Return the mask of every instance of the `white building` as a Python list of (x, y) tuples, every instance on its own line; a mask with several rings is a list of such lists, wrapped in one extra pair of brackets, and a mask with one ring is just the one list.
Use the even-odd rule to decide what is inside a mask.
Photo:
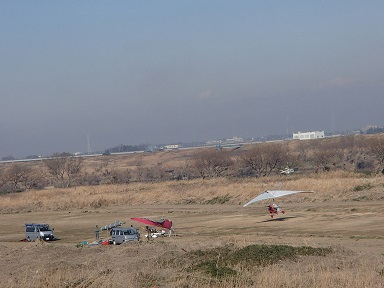
[(234, 143), (243, 142), (244, 140), (243, 138), (239, 137), (234, 137), (232, 138), (226, 139), (226, 142), (229, 143)]
[(293, 139), (305, 140), (308, 139), (316, 139), (323, 138), (325, 137), (324, 132), (325, 131), (315, 131), (313, 132), (303, 132), (293, 133)]
[(164, 149), (168, 150), (179, 149), (180, 147), (180, 145), (176, 144), (172, 145), (168, 145), (164, 146)]

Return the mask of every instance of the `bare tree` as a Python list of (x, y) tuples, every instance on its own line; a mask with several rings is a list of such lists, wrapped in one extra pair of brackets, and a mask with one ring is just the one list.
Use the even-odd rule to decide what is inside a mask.
[(288, 149), (286, 145), (282, 145), (279, 143), (265, 143), (253, 145), (253, 147), (242, 155), (241, 157), (244, 167), (251, 169), (257, 177), (263, 176), (267, 176), (274, 172), (279, 170), (284, 164), (288, 162)]
[(231, 165), (233, 165), (233, 161), (230, 156), (229, 151), (222, 150), (208, 149), (203, 149), (199, 151), (192, 156), (192, 164), (198, 172), (203, 179), (207, 177), (222, 177), (227, 175), (228, 170)]
[(67, 158), (71, 156), (71, 154), (67, 153), (54, 153), (49, 159), (45, 159), (44, 162), (48, 169), (50, 174), (63, 184), (64, 184), (65, 167), (66, 159)]
[(301, 161), (303, 161), (305, 163), (310, 162), (310, 156), (308, 152), (311, 151), (315, 150), (316, 144), (315, 145), (315, 140), (297, 140), (300, 141), (297, 146), (297, 149), (299, 153), (301, 156)]
[(374, 157), (377, 160), (378, 164), (378, 171), (380, 171), (383, 175), (384, 173), (384, 136), (381, 136), (369, 139), (368, 138), (367, 144), (368, 150)]
[(81, 165), (83, 161), (83, 158), (79, 157), (68, 157), (66, 160), (65, 171), (67, 175), (68, 179), (67, 186), (68, 188), (72, 183), (72, 182), (76, 176), (80, 174), (81, 170)]
[(8, 180), (6, 179), (4, 170), (2, 168), (0, 171), (0, 192), (2, 188)]
[(277, 171), (281, 169), (283, 165), (287, 162), (288, 158), (288, 149), (286, 145), (282, 145), (281, 143), (268, 143), (270, 144), (264, 146), (265, 161), (266, 167), (266, 175), (269, 175), (275, 171)]
[(71, 184), (75, 175), (79, 174), (81, 170), (81, 164), (83, 160), (81, 157), (76, 157), (69, 153), (66, 152), (62, 153), (56, 153), (52, 155), (49, 159), (43, 160), (48, 169), (50, 174), (54, 176), (60, 182), (63, 187), (69, 187)]
[(208, 176), (206, 172), (207, 168), (210, 164), (210, 160), (209, 160), (211, 155), (211, 151), (205, 150), (201, 150), (194, 154), (192, 158), (193, 164), (193, 165), (198, 172), (200, 176), (204, 179)]
[(136, 175), (136, 179), (139, 181), (143, 180), (145, 176), (145, 169), (144, 164), (142, 159), (141, 158), (137, 160), (136, 165), (136, 169), (135, 173)]
[(28, 180), (31, 173), (31, 168), (27, 166), (17, 164), (13, 164), (6, 174), (6, 179), (12, 183), (12, 192), (14, 192), (18, 190), (18, 189), (22, 190), (26, 190)]
[(251, 149), (245, 152), (241, 157), (242, 162), (244, 167), (247, 168), (251, 169), (258, 177), (264, 175), (266, 170), (264, 156), (262, 150), (259, 145), (254, 145)]
[(315, 168), (315, 172), (325, 171), (329, 171), (330, 170), (332, 166), (336, 166), (337, 162), (339, 162), (342, 158), (342, 151), (339, 146), (324, 142), (322, 142), (317, 144), (314, 150), (312, 160)]

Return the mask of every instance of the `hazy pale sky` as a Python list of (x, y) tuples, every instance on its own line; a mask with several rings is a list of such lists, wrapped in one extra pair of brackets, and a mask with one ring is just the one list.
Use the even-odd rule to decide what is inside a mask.
[(332, 131), (358, 129), (370, 124), (384, 126), (384, 4), (383, 0), (293, 1), (229, 0), (99, 1), (1, 0), (0, 5), (0, 156), (24, 157), (32, 154), (49, 155), (55, 152), (87, 152), (89, 139), (92, 151), (102, 150), (122, 144), (129, 145), (203, 141), (234, 137), (252, 137), (318, 130)]

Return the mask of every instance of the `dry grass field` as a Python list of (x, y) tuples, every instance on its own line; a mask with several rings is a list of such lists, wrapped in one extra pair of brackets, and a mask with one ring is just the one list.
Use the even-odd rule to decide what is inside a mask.
[[(0, 287), (247, 287), (384, 287), (384, 177), (340, 171), (330, 171), (325, 173), (254, 178), (223, 178), (143, 182), (64, 188), (50, 188), (0, 195)], [(171, 237), (158, 238), (148, 241), (144, 238), (138, 243), (128, 243), (121, 245), (79, 245), (84, 242), (93, 243), (95, 225), (103, 226), (118, 220), (125, 221), (124, 226), (134, 225), (145, 235), (143, 224), (132, 222), (131, 217), (145, 217), (158, 220), (164, 217), (174, 221), (175, 234)], [(154, 166), (159, 165), (164, 169), (183, 166), (190, 152), (165, 151), (159, 153), (89, 158), (85, 159), (86, 171), (91, 174), (104, 161), (108, 161), (109, 168), (120, 169), (142, 165)], [(315, 193), (292, 195), (280, 198), (279, 202), (287, 212), (271, 219), (265, 206), (268, 202), (259, 202), (243, 208), (243, 204), (267, 189), (311, 190)], [(55, 234), (60, 240), (52, 242), (21, 242), (25, 236), (24, 224), (30, 222), (45, 222), (55, 228)], [(100, 237), (106, 240), (109, 236), (104, 230)], [(34, 162), (30, 164), (45, 169), (38, 163)]]

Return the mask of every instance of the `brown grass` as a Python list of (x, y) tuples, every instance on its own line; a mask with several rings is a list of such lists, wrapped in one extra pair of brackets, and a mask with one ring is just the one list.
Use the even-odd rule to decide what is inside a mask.
[[(1, 287), (220, 287), (224, 288), (231, 287), (315, 287), (319, 288), (338, 287), (380, 287), (384, 284), (383, 273), (384, 261), (381, 255), (372, 256), (355, 254), (339, 249), (331, 255), (323, 257), (307, 256), (302, 257), (296, 261), (284, 261), (265, 267), (244, 268), (240, 266), (235, 267), (239, 275), (221, 278), (212, 278), (202, 272), (192, 271), (188, 268), (194, 263), (184, 257), (185, 253), (181, 249), (186, 247), (190, 241), (182, 241), (178, 239), (153, 243), (143, 243), (139, 245), (127, 245), (115, 247), (99, 247), (77, 248), (73, 246), (62, 246), (58, 248), (45, 243), (41, 244), (32, 244), (22, 253), (7, 250), (3, 260), (8, 261), (13, 257), (32, 257), (36, 255), (44, 255), (44, 261), (35, 261), (31, 263), (21, 261), (19, 266), (8, 275), (3, 274)], [(224, 244), (218, 240), (210, 239), (214, 241), (209, 245), (218, 247)]]
[[(279, 176), (257, 179), (219, 179), (159, 182), (155, 183), (132, 183), (124, 185), (109, 185), (63, 189), (49, 189), (0, 195), (1, 220), (0, 225), (0, 287), (229, 287), (357, 287), (384, 287), (384, 256), (382, 203), (384, 186), (384, 177), (363, 177), (359, 174), (340, 172), (313, 174), (303, 179), (296, 175), (285, 177)], [(239, 272), (233, 276), (214, 278), (202, 271), (192, 269), (193, 259), (185, 256), (190, 252), (200, 250), (205, 251), (230, 244), (239, 247), (255, 244), (280, 244), (296, 246), (330, 247), (335, 251), (327, 256), (301, 256), (296, 260), (284, 260), (266, 267), (238, 265), (232, 268)], [(117, 246), (95, 246), (75, 247), (81, 240), (93, 241), (92, 226), (101, 223), (106, 224), (115, 219), (137, 216), (159, 215), (165, 211), (175, 221), (178, 236)], [(297, 215), (284, 221), (270, 221), (265, 211), (256, 205), (253, 209), (244, 209), (240, 206), (266, 189), (312, 190), (316, 192), (310, 194), (294, 195), (283, 200), (291, 209), (291, 215)], [(23, 235), (23, 224), (28, 221), (39, 221), (47, 219), (55, 224), (55, 230), (62, 240), (51, 243), (39, 242), (29, 243), (17, 242)]]
[[(334, 200), (344, 200), (364, 197), (370, 200), (381, 199), (384, 185), (384, 177), (362, 177), (358, 174), (342, 172), (328, 172), (330, 173), (315, 174), (310, 177), (302, 178), (298, 176), (287, 177), (277, 176), (261, 178), (231, 179), (218, 178), (212, 179), (198, 179), (186, 181), (172, 181), (149, 183), (136, 183), (116, 185), (87, 186), (63, 189), (55, 188), (35, 191), (33, 190), (21, 193), (13, 193), (0, 196), (0, 213), (9, 213), (35, 211), (59, 211), (73, 209), (108, 207), (116, 205), (159, 204), (200, 204), (216, 202), (216, 203), (241, 204), (256, 196), (260, 192), (267, 190), (301, 190), (314, 191), (315, 193), (301, 195), (297, 197), (293, 196), (285, 200), (286, 202), (293, 201), (307, 201), (314, 202)], [(356, 191), (356, 187), (370, 187), (362, 191)]]

